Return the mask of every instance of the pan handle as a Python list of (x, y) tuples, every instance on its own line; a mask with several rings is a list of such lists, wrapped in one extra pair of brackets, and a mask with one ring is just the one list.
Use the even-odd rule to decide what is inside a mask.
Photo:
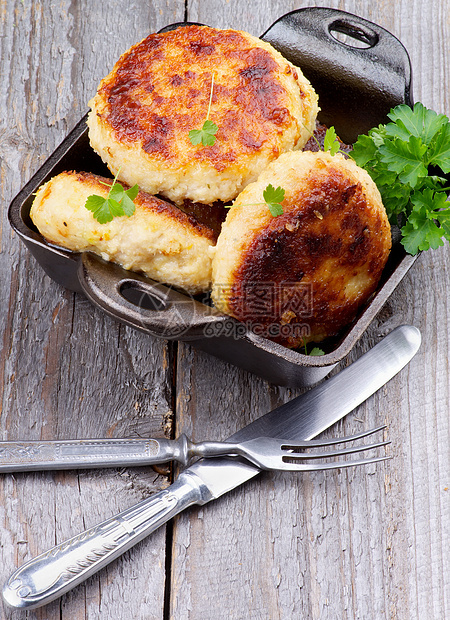
[(198, 340), (221, 332), (220, 326), (230, 320), (228, 316), (221, 314), (214, 308), (202, 303), (186, 293), (182, 293), (168, 286), (155, 282), (144, 276), (128, 271), (113, 263), (108, 262), (90, 253), (83, 253), (79, 262), (78, 276), (82, 291), (91, 302), (107, 314), (125, 324), (151, 335), (169, 340), (178, 340), (187, 341)]
[(401, 103), (412, 104), (411, 83), (411, 65), (408, 53), (402, 43), (392, 34), (380, 26), (350, 13), (329, 8), (309, 7), (288, 13), (272, 24), (261, 38), (270, 43), (296, 66), (300, 67), (305, 76), (310, 80), (319, 97), (320, 113), (319, 118), (326, 126), (334, 125), (340, 138), (349, 143), (354, 142), (359, 134), (366, 133), (370, 128), (386, 122), (386, 116), (390, 109)]

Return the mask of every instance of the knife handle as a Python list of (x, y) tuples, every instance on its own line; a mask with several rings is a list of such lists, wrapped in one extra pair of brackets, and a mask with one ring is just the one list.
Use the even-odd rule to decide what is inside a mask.
[(0, 473), (88, 468), (101, 467), (118, 467), (138, 465), (151, 465), (176, 460), (187, 466), (191, 444), (183, 434), (177, 440), (159, 439), (96, 439), (29, 441), (12, 441), (0, 442)]
[(45, 605), (64, 594), (115, 559), (184, 509), (194, 504), (203, 504), (213, 498), (198, 476), (190, 472), (183, 472), (172, 485), (111, 518), (60, 544), (27, 562), (13, 573), (3, 588), (3, 597), (7, 605), (14, 608), (24, 608), (31, 609)]

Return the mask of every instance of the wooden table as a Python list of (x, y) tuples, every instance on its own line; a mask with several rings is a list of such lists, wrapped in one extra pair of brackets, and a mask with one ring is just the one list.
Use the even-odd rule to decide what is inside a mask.
[[(340, 435), (387, 422), (392, 461), (367, 468), (304, 475), (270, 474), (257, 477), (243, 487), (202, 508), (191, 509), (67, 595), (44, 608), (28, 612), (2, 610), (2, 618), (136, 620), (164, 619), (185, 620), (357, 620), (443, 620), (449, 612), (449, 385), (448, 352), (450, 322), (448, 293), (450, 253), (448, 245), (422, 255), (342, 366), (356, 358), (397, 325), (409, 322), (422, 330), (423, 346), (408, 368), (331, 431)], [(121, 53), (150, 32), (184, 19), (261, 34), (276, 18), (291, 10), (320, 3), (289, 0), (135, 0), (131, 3), (74, 1), (42, 2), (7, 0), (1, 4), (0, 137), (2, 210), (0, 279), (2, 347), (0, 361), (2, 439), (41, 439), (81, 437), (172, 436), (184, 432), (195, 439), (224, 438), (249, 421), (297, 395), (298, 391), (280, 388), (182, 344), (157, 340), (122, 326), (95, 309), (80, 295), (67, 292), (46, 276), (7, 224), (7, 208), (13, 197), (87, 110), (87, 102)], [(24, 561), (169, 485), (169, 469), (139, 468), (3, 475), (0, 480), (0, 567), (2, 583)], [(397, 2), (332, 0), (327, 5), (354, 12), (394, 32), (409, 50), (413, 67), (415, 99), (438, 111), (449, 113), (450, 29), (447, 0)]]

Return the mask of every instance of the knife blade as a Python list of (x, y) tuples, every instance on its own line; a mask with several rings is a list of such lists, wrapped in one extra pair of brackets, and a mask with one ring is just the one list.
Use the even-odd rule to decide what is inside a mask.
[[(6, 605), (15, 608), (35, 608), (49, 603), (77, 585), (102, 568), (184, 509), (195, 504), (203, 505), (256, 476), (261, 470), (246, 461), (235, 457), (223, 457), (198, 461), (182, 472), (171, 486), (96, 526), (76, 536), (29, 561), (13, 573), (4, 586), (2, 594)], [(253, 437), (264, 436), (302, 440), (312, 439), (362, 403), (394, 376), (410, 361), (420, 347), (421, 338), (419, 330), (411, 326), (402, 326), (395, 329), (368, 352), (339, 373), (306, 393), (268, 413), (231, 436), (227, 441), (242, 441)]]

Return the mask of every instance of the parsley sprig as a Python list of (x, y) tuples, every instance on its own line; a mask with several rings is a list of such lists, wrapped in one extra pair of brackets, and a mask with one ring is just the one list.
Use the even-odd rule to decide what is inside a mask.
[[(264, 203), (255, 203), (258, 204), (265, 204), (273, 217), (276, 217), (283, 214), (283, 209), (282, 202), (285, 196), (285, 190), (280, 186), (274, 188), (272, 184), (268, 184), (263, 192)], [(331, 155), (336, 155), (340, 148), (340, 144), (334, 127), (329, 127), (326, 132), (324, 143), (324, 151), (330, 151)], [(312, 135), (317, 142), (317, 140), (313, 133)]]
[[(283, 207), (281, 203), (283, 200), (285, 195), (285, 191), (281, 186), (275, 188), (269, 183), (263, 191), (263, 196), (264, 202), (251, 203), (247, 203), (239, 206), (252, 206), (265, 205), (269, 210), (272, 216), (276, 217), (283, 214)], [(234, 204), (225, 205), (226, 208), (232, 208)]]
[(213, 94), (214, 82), (214, 73), (213, 73), (208, 107), (206, 119), (201, 129), (194, 129), (189, 132), (189, 139), (193, 145), (197, 145), (201, 143), (205, 146), (213, 146), (216, 140), (215, 135), (219, 129), (217, 125), (209, 119)]
[(340, 143), (337, 136), (334, 126), (330, 126), (332, 127), (327, 128), (324, 139), (323, 151), (329, 151), (332, 156), (336, 155), (340, 149)]
[(281, 203), (284, 199), (285, 194), (285, 190), (281, 187), (275, 188), (269, 183), (263, 192), (263, 198), (267, 207), (274, 218), (275, 217), (283, 214), (283, 207)]
[(303, 354), (309, 356), (321, 356), (325, 355), (325, 351), (319, 347), (317, 346), (313, 347), (309, 352), (308, 349), (308, 345), (304, 338), (303, 341)]
[(310, 356), (321, 356), (325, 355), (325, 352), (320, 348), (316, 346), (317, 347), (313, 347), (311, 351), (307, 354)]
[(407, 252), (413, 255), (422, 250), (435, 249), (444, 244), (443, 237), (450, 241), (450, 204), (447, 200), (447, 179), (443, 176), (450, 173), (450, 120), (443, 114), (439, 114), (420, 103), (416, 103), (413, 108), (402, 104), (392, 109), (388, 115), (392, 122), (377, 127), (369, 131), (368, 135), (359, 136), (350, 154), (356, 163), (367, 170), (379, 188), (390, 222), (401, 227), (402, 238), (401, 242)]
[(111, 185), (102, 181), (99, 182), (110, 188), (107, 198), (94, 194), (88, 197), (85, 204), (85, 208), (92, 212), (94, 217), (99, 223), (104, 224), (112, 221), (114, 217), (127, 215), (129, 217), (134, 214), (135, 208), (134, 201), (139, 191), (138, 184), (127, 190), (124, 190), (123, 186), (117, 182), (118, 171)]

